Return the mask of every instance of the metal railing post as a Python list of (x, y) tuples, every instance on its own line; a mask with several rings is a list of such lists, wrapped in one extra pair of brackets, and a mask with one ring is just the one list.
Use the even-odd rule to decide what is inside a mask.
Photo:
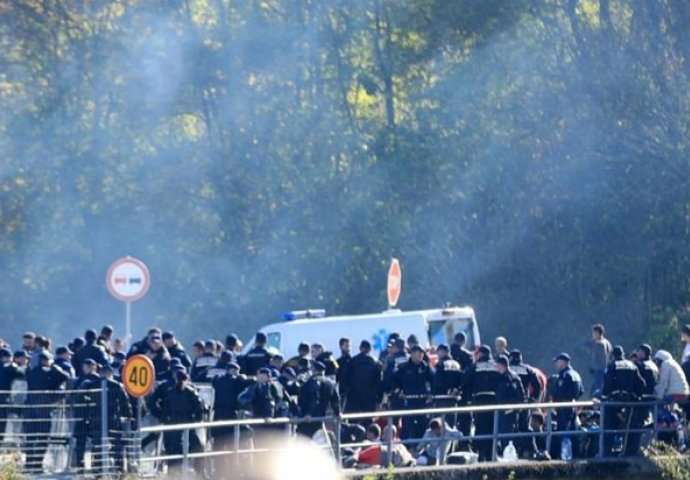
[(136, 401), (136, 431), (133, 432), (131, 442), (128, 446), (130, 450), (128, 455), (126, 456), (128, 468), (130, 459), (136, 459), (136, 465), (137, 473), (139, 474), (143, 473), (141, 459), (143, 445), (142, 444), (141, 428), (142, 426), (142, 398), (138, 397)]
[(107, 447), (106, 443), (108, 440), (108, 407), (107, 382), (105, 378), (101, 381), (101, 390), (100, 394), (101, 400), (101, 409), (100, 413), (101, 417), (100, 448), (98, 453), (100, 456), (100, 462), (95, 462), (100, 465), (104, 474), (106, 474), (109, 470), (108, 460), (106, 452), (107, 452)]
[(657, 441), (658, 439), (658, 435), (659, 431), (658, 426), (659, 402), (657, 401), (656, 401), (655, 401), (653, 405), (653, 428), (654, 440)]
[(235, 467), (239, 470), (241, 466), (239, 450), (240, 450), (240, 425), (234, 425), (234, 438), (235, 462)]
[(442, 423), (442, 431), (441, 442), (439, 446), (439, 450), (440, 451), (436, 452), (437, 464), (441, 464), (441, 465), (445, 464), (446, 458), (447, 449), (446, 444), (446, 427), (447, 423), (444, 415), (441, 417)]
[(492, 450), (492, 461), (496, 461), (497, 459), (498, 438), (499, 422), (498, 423), (499, 415), (499, 411), (494, 409), (493, 414), (493, 421), (494, 419), (493, 427)]
[(388, 448), (388, 459), (387, 466), (389, 469), (392, 465), (392, 455), (393, 433), (393, 416), (388, 416), (387, 424), (388, 432), (387, 444)]
[(602, 403), (600, 406), (600, 423), (599, 446), (599, 458), (604, 458), (605, 442), (605, 411), (606, 409)]
[(182, 435), (183, 459), (182, 470), (183, 468), (182, 477), (184, 479), (188, 478), (189, 464), (189, 458), (190, 436), (190, 429), (184, 429)]
[(335, 417), (335, 458), (339, 468), (342, 466), (341, 457), (341, 438), (342, 428), (340, 416), (339, 415)]
[(547, 428), (546, 445), (546, 451), (550, 453), (551, 451), (553, 427), (553, 413), (551, 408), (547, 406), (547, 415), (546, 424)]

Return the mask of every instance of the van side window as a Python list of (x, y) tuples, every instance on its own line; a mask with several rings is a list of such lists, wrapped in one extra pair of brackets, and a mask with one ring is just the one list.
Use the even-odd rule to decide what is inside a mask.
[(452, 318), (445, 320), (435, 320), (429, 322), (429, 335), (430, 343), (437, 346), (442, 343), (451, 344), (455, 334), (461, 331), (465, 333), (467, 339), (466, 344), (468, 348), (474, 347), (474, 338), (471, 320), (467, 318)]
[(272, 333), (267, 333), (267, 346), (275, 349), (280, 350), (281, 342), (281, 333), (277, 332), (270, 332)]

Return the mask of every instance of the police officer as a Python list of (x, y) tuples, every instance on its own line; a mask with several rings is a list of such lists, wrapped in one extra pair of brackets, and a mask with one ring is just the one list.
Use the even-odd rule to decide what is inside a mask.
[(5, 347), (0, 350), (0, 445), (4, 440), (4, 435), (6, 430), (8, 411), (12, 402), (12, 396), (10, 392), (13, 384), (15, 380), (23, 379), (25, 375), (22, 371), (12, 360), (12, 352)]
[(75, 371), (79, 377), (83, 376), (82, 364), (83, 364), (85, 360), (90, 359), (94, 361), (99, 365), (103, 366), (109, 363), (107, 354), (102, 346), (97, 344), (97, 335), (95, 330), (88, 329), (85, 333), (85, 345), (73, 355), (72, 361)]
[(218, 361), (218, 356), (216, 353), (216, 343), (212, 340), (207, 340), (204, 344), (204, 349), (203, 354), (196, 358), (193, 363), (190, 373), (192, 383), (193, 382), (206, 382), (206, 374), (209, 369), (214, 368)]
[(260, 368), (268, 367), (271, 355), (266, 348), (267, 338), (266, 334), (262, 332), (258, 332), (255, 336), (254, 347), (246, 353), (247, 354), (240, 358), (239, 364), (241, 367), (243, 372), (248, 376), (255, 376), (258, 372)]
[(250, 407), (254, 418), (274, 418), (279, 416), (280, 406), (284, 399), (282, 386), (271, 378), (271, 370), (267, 367), (262, 367), (257, 371), (256, 378), (256, 382), (248, 387), (237, 397), (241, 405), (246, 405)]
[[(105, 429), (112, 445), (112, 452), (117, 472), (124, 472), (125, 446), (123, 439), (124, 427), (133, 417), (133, 412), (130, 400), (122, 384), (114, 380), (114, 370), (110, 365), (106, 365), (100, 371), (101, 377), (90, 382), (86, 385), (89, 389), (100, 388), (105, 388), (107, 397), (107, 413)], [(96, 397), (95, 419), (92, 423), (95, 456), (93, 463), (97, 472), (105, 473), (109, 462), (110, 453), (103, 447), (101, 433), (102, 429), (101, 420), (101, 394), (97, 392)]]
[(468, 370), (473, 363), (473, 356), (471, 352), (465, 348), (466, 340), (466, 334), (463, 332), (457, 332), (454, 336), (454, 341), (450, 348), (451, 357), (460, 364), (461, 370), (464, 372)]
[(71, 358), (73, 353), (68, 347), (64, 346), (59, 346), (56, 350), (55, 364), (59, 367), (66, 373), (70, 376), (70, 380), (74, 380), (76, 377), (76, 372), (71, 362)]
[[(625, 358), (623, 347), (615, 346), (612, 351), (611, 356), (612, 360), (608, 364), (604, 374), (603, 388), (600, 397), (605, 402), (633, 402), (639, 400), (644, 393), (645, 387), (645, 382), (635, 364)], [(610, 430), (625, 429), (628, 425), (630, 406), (615, 405), (617, 406), (605, 406), (604, 413), (604, 430)], [(604, 438), (604, 456), (611, 456), (612, 448), (617, 433), (607, 433)]]
[[(400, 366), (408, 362), (409, 356), (405, 348), (405, 341), (401, 338), (396, 338), (390, 345), (385, 360), (383, 379), (384, 390), (388, 396), (388, 402), (390, 410), (400, 410), (404, 408), (405, 403), (403, 398), (394, 392), (396, 387), (394, 380), (395, 375)], [(397, 423), (397, 419), (394, 419), (394, 423)]]
[(98, 374), (98, 364), (91, 358), (86, 358), (81, 364), (81, 369), (80, 376), (73, 387), (79, 391), (76, 398), (77, 405), (75, 409), (77, 420), (74, 427), (73, 434), (75, 438), (75, 458), (78, 470), (82, 471), (85, 466), (84, 461), (87, 437), (91, 439), (92, 445), (95, 445), (97, 437), (100, 437), (100, 431), (95, 428), (95, 423), (97, 422), (101, 412), (97, 407), (97, 403), (100, 399), (100, 393), (88, 390), (96, 390), (100, 388), (100, 378)]
[[(205, 407), (203, 401), (196, 390), (189, 382), (189, 375), (183, 371), (179, 371), (177, 375), (177, 382), (174, 388), (167, 391), (163, 400), (162, 409), (163, 423), (168, 424), (190, 423), (202, 421)], [(183, 453), (183, 432), (178, 430), (164, 433), (164, 441), (167, 455), (179, 455)], [(195, 429), (191, 429), (189, 433), (189, 453), (197, 453), (203, 450), (201, 443)], [(169, 462), (170, 467), (181, 465), (181, 460), (174, 460)], [(198, 461), (196, 471), (200, 473)]]
[[(434, 403), (436, 408), (453, 407), (457, 405), (459, 394), (462, 384), (462, 377), (460, 364), (451, 357), (449, 347), (444, 344), (440, 344), (436, 350), (438, 361), (432, 385), (431, 392), (434, 397)], [(445, 417), (447, 423), (452, 426), (456, 424), (455, 415), (448, 413)]]
[[(491, 347), (482, 344), (477, 351), (477, 361), (468, 370), (464, 376), (463, 387), (463, 395), (474, 405), (491, 405), (496, 403), (496, 396), (498, 385), (501, 380), (491, 353)], [(476, 435), (488, 435), (493, 433), (494, 423), (494, 412), (479, 412), (474, 415)], [(480, 461), (492, 461), (492, 440), (478, 440), (474, 442), (477, 449)]]
[(334, 415), (338, 416), (340, 413), (340, 400), (337, 387), (334, 381), (326, 375), (327, 369), (326, 365), (320, 361), (316, 361), (314, 365), (314, 373), (302, 388), (299, 400), (299, 405), (301, 416), (305, 418), (305, 423), (300, 423), (297, 428), (297, 432), (310, 438), (319, 430), (323, 428), (323, 420), (312, 421), (312, 417), (324, 417), (328, 412), (329, 406), (332, 410)]
[(377, 407), (381, 404), (383, 397), (383, 373), (381, 363), (371, 355), (372, 345), (368, 340), (362, 340), (359, 346), (359, 353), (352, 358), (345, 373), (344, 382), (347, 386), (345, 393), (346, 397), (345, 406), (345, 411), (349, 413), (371, 412), (376, 411)]
[[(532, 403), (538, 402), (542, 395), (542, 384), (535, 368), (523, 362), (523, 358), (520, 350), (514, 349), (510, 352), (509, 363), (510, 369), (520, 378), (523, 389), (525, 393), (525, 401)], [(529, 432), (529, 410), (523, 409), (518, 412), (517, 428), (519, 432), (524, 433)], [(531, 446), (530, 438), (526, 437), (516, 441), (516, 447), (519, 454), (529, 450)]]
[[(571, 358), (568, 354), (564, 352), (555, 357), (554, 360), (558, 375), (554, 383), (552, 393), (552, 398), (554, 402), (569, 402), (578, 400), (584, 392), (581, 378), (579, 374), (571, 365)], [(560, 432), (576, 430), (576, 409), (571, 407), (561, 408), (556, 411), (556, 430)], [(560, 457), (562, 436), (557, 436), (552, 445), (552, 458)], [(578, 443), (576, 435), (571, 438), (573, 452), (576, 452)]]
[[(409, 410), (425, 408), (427, 404), (431, 402), (431, 386), (434, 381), (434, 374), (428, 364), (423, 360), (425, 352), (418, 344), (411, 348), (409, 360), (401, 365), (394, 375), (394, 381), (395, 391), (399, 397), (403, 399), (405, 409)], [(423, 415), (403, 416), (403, 429), (401, 433), (401, 439), (421, 439), (425, 432), (428, 422), (427, 417)]]
[(174, 332), (168, 331), (162, 333), (162, 337), (163, 343), (168, 351), (171, 359), (178, 358), (183, 366), (187, 369), (190, 369), (192, 363), (190, 358), (183, 347), (176, 338)]
[[(653, 407), (649, 402), (655, 402), (656, 398), (654, 393), (659, 374), (658, 367), (651, 359), (652, 347), (647, 344), (641, 344), (636, 351), (636, 366), (641, 376), (645, 383), (644, 389), (640, 397), (640, 401), (646, 405), (635, 406), (632, 410), (631, 423), (631, 428), (636, 429), (642, 428), (645, 424), (649, 417)], [(637, 455), (639, 452), (641, 437), (641, 433), (631, 433), (628, 437), (625, 453), (627, 456)]]
[[(236, 419), (238, 410), (240, 406), (237, 398), (241, 392), (253, 383), (244, 375), (240, 374), (240, 366), (235, 362), (230, 362), (226, 368), (226, 373), (221, 376), (216, 376), (211, 382), (214, 392), (214, 405), (213, 403), (214, 420), (227, 420)], [(227, 428), (221, 427), (214, 431), (214, 438), (219, 438), (224, 435), (232, 433), (232, 428)]]
[[(525, 402), (525, 394), (521, 379), (516, 373), (509, 368), (509, 358), (505, 355), (499, 355), (496, 359), (496, 369), (500, 376), (500, 379), (496, 393), (496, 403), (500, 405), (509, 404), (521, 404)], [(514, 433), (517, 430), (518, 410), (505, 410), (499, 412), (499, 433), (506, 434)], [(502, 451), (511, 439), (509, 437), (505, 437), (500, 440), (500, 450)]]
[(26, 459), (25, 467), (30, 472), (42, 472), (44, 457), (48, 447), (51, 424), (51, 409), (50, 405), (60, 399), (54, 393), (41, 393), (45, 391), (51, 392), (61, 390), (69, 380), (69, 376), (58, 367), (54, 365), (48, 353), (38, 353), (40, 365), (28, 371), (26, 378), (28, 390), (26, 400), (28, 408), (24, 410), (24, 416), (28, 421), (24, 425), (24, 430), (32, 440), (25, 443)]
[[(225, 375), (217, 376), (211, 382), (214, 391), (213, 416), (214, 421), (223, 420), (232, 420), (237, 419), (238, 411), (240, 407), (238, 397), (252, 382), (244, 375), (240, 374), (240, 366), (235, 362), (231, 362), (227, 364)], [(223, 450), (227, 450), (231, 445), (231, 440), (234, 431), (234, 427), (216, 427), (211, 432), (214, 442), (214, 448)], [(225, 456), (222, 458), (225, 471), (230, 467), (229, 457)]]
[(212, 367), (207, 370), (205, 374), (204, 382), (212, 382), (215, 377), (226, 375), (230, 363), (237, 363), (233, 361), (233, 357), (232, 353), (227, 351), (223, 351), (220, 355), (216, 364)]

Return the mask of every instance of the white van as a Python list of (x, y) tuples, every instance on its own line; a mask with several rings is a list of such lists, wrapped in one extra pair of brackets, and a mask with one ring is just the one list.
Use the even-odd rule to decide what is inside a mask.
[[(480, 345), (480, 334), (474, 310), (470, 307), (448, 307), (450, 308), (410, 311), (391, 310), (375, 314), (336, 316), (328, 317), (323, 310), (309, 310), (285, 313), (285, 322), (271, 324), (259, 329), (269, 338), (267, 346), (280, 352), (287, 358), (297, 355), (297, 348), (300, 342), (323, 344), (326, 350), (334, 353), (337, 358), (339, 354), (339, 339), (345, 337), (352, 340), (353, 355), (357, 353), (359, 344), (364, 338), (372, 343), (372, 353), (376, 355), (385, 348), (388, 337), (392, 332), (399, 332), (405, 339), (411, 334), (415, 334), (422, 347), (426, 348), (444, 343), (448, 344), (452, 343), (454, 335), (459, 332), (464, 332), (467, 337), (467, 348), (471, 350)], [(253, 347), (253, 339), (245, 347), (243, 354)]]

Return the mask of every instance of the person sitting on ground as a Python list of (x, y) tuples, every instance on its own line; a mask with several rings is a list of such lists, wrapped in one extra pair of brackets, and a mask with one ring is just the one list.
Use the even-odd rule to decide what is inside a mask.
[(429, 423), (429, 427), (425, 432), (415, 452), (416, 460), (416, 464), (422, 466), (431, 465), (435, 465), (442, 461), (448, 453), (454, 441), (462, 438), (462, 433), (449, 425), (439, 418), (434, 418)]
[(381, 429), (378, 424), (372, 423), (366, 428), (366, 434), (365, 443), (370, 443), (372, 446), (363, 447), (361, 451), (356, 456), (357, 462), (359, 466), (364, 466), (368, 467), (381, 465)]

